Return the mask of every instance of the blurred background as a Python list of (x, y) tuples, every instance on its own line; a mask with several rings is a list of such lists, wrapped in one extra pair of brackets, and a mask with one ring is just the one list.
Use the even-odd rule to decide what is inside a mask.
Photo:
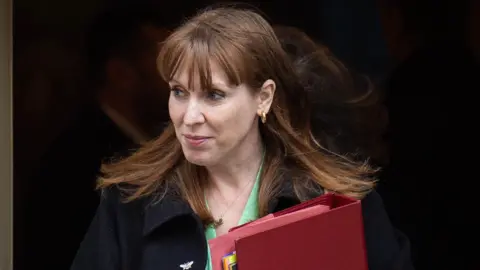
[[(162, 123), (167, 117), (158, 104), (166, 101), (165, 86), (157, 77), (154, 65), (156, 47), (149, 47), (148, 41), (160, 41), (168, 35), (168, 31), (199, 9), (221, 1), (88, 0), (78, 1), (44, 0), (14, 0), (14, 63), (13, 67), (14, 137), (14, 269), (67, 269), (96, 206), (93, 189), (94, 183), (88, 181), (99, 169), (96, 160), (126, 153), (145, 140), (157, 134), (161, 127), (149, 128), (149, 122)], [(478, 244), (478, 228), (474, 220), (476, 180), (475, 159), (465, 155), (474, 146), (475, 106), (473, 95), (478, 89), (478, 61), (480, 54), (480, 1), (386, 0), (319, 0), (310, 2), (292, 1), (241, 1), (259, 7), (273, 23), (298, 27), (326, 46), (351, 69), (368, 76), (381, 92), (388, 112), (389, 125), (384, 137), (388, 146), (388, 161), (382, 162), (379, 189), (394, 225), (409, 236), (417, 269), (480, 269), (473, 250)], [(140, 101), (135, 106), (153, 109), (145, 112), (130, 112), (132, 104), (124, 103), (127, 98), (136, 99), (136, 94), (159, 101), (154, 105)], [(150, 19), (146, 24), (132, 14), (142, 13), (140, 6), (149, 4)], [(141, 37), (128, 26), (127, 21), (140, 26)], [(67, 221), (69, 214), (80, 217), (77, 222)], [(138, 119), (136, 127), (130, 129), (128, 123)], [(131, 89), (152, 89), (141, 94)], [(128, 112), (121, 117), (114, 113), (122, 110)], [(80, 194), (75, 192), (82, 189), (91, 191)], [(118, 128), (124, 132), (119, 136)]]

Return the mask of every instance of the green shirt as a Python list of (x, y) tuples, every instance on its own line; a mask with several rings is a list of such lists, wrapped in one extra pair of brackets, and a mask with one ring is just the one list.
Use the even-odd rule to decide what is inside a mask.
[[(255, 220), (259, 218), (258, 195), (259, 192), (260, 178), (263, 165), (263, 159), (262, 163), (257, 174), (255, 182), (246, 204), (241, 217), (239, 221), (238, 225), (242, 225), (248, 222)], [(205, 233), (207, 242), (207, 246), (208, 252), (207, 259), (206, 270), (212, 270), (212, 263), (211, 258), (210, 249), (208, 245), (208, 240), (212, 239), (216, 237), (216, 231), (212, 224), (206, 228)]]

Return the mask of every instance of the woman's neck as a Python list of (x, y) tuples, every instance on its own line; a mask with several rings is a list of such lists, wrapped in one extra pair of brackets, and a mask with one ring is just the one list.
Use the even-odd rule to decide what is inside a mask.
[(254, 182), (262, 160), (263, 148), (259, 133), (256, 138), (247, 139), (237, 147), (238, 151), (233, 151), (229, 158), (227, 156), (222, 164), (206, 167), (209, 175), (210, 187), (211, 188), (217, 189), (228, 194), (231, 191), (235, 191), (244, 187), (249, 182)]

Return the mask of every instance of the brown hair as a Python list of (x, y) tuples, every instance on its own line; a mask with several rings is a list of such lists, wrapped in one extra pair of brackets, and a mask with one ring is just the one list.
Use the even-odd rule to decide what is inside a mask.
[(388, 161), (388, 147), (384, 139), (388, 122), (387, 114), (381, 93), (373, 84), (368, 77), (358, 73), (343, 63), (323, 44), (315, 40), (299, 29), (289, 26), (278, 25), (273, 28), (284, 49), (290, 57), (302, 85), (309, 95), (309, 100), (312, 104), (311, 121), (311, 131), (324, 147), (336, 153), (348, 156), (353, 159), (360, 160), (370, 159), (377, 164), (385, 165)]
[[(172, 35), (164, 42), (159, 57), (159, 69), (162, 77), (169, 82), (182, 67), (190, 67), (190, 83), (194, 74), (198, 75), (203, 89), (210, 89), (211, 81), (210, 61), (214, 61), (222, 68), (233, 85), (246, 84), (253, 89), (258, 89), (268, 79), (274, 80), (277, 87), (271, 109), (265, 124), (260, 124), (260, 130), (266, 152), (259, 194), (259, 210), (261, 215), (267, 214), (269, 201), (279, 190), (284, 180), (292, 181), (296, 194), (300, 200), (305, 200), (311, 189), (319, 185), (327, 190), (344, 194), (360, 199), (374, 186), (368, 175), (373, 171), (365, 164), (354, 164), (343, 158), (334, 156), (318, 150), (318, 146), (311, 134), (307, 96), (298, 79), (291, 62), (281, 45), (269, 23), (257, 13), (249, 10), (226, 7), (222, 7), (204, 11), (191, 19), (174, 31)], [(103, 188), (112, 185), (117, 185), (128, 194), (128, 200), (153, 195), (161, 195), (176, 189), (180, 196), (190, 204), (193, 209), (206, 224), (213, 220), (205, 204), (203, 190), (208, 177), (205, 168), (186, 162), (171, 123), (158, 139), (149, 143), (133, 155), (114, 164), (104, 166), (99, 187)]]

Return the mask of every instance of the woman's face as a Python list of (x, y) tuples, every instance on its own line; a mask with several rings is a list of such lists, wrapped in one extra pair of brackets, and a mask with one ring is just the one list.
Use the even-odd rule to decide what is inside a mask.
[(264, 87), (259, 91), (254, 91), (244, 84), (237, 86), (229, 85), (226, 74), (211, 62), (212, 85), (215, 89), (200, 89), (199, 78), (194, 76), (193, 89), (188, 89), (189, 73), (185, 70), (180, 70), (169, 84), (172, 89), (169, 100), (169, 114), (175, 128), (177, 138), (181, 144), (184, 155), (189, 162), (202, 166), (213, 166), (228, 160), (231, 156), (235, 156), (238, 150), (256, 143), (259, 139), (258, 120), (258, 115), (264, 111), (268, 112), (273, 95), (274, 87), (270, 94), (266, 96)]

